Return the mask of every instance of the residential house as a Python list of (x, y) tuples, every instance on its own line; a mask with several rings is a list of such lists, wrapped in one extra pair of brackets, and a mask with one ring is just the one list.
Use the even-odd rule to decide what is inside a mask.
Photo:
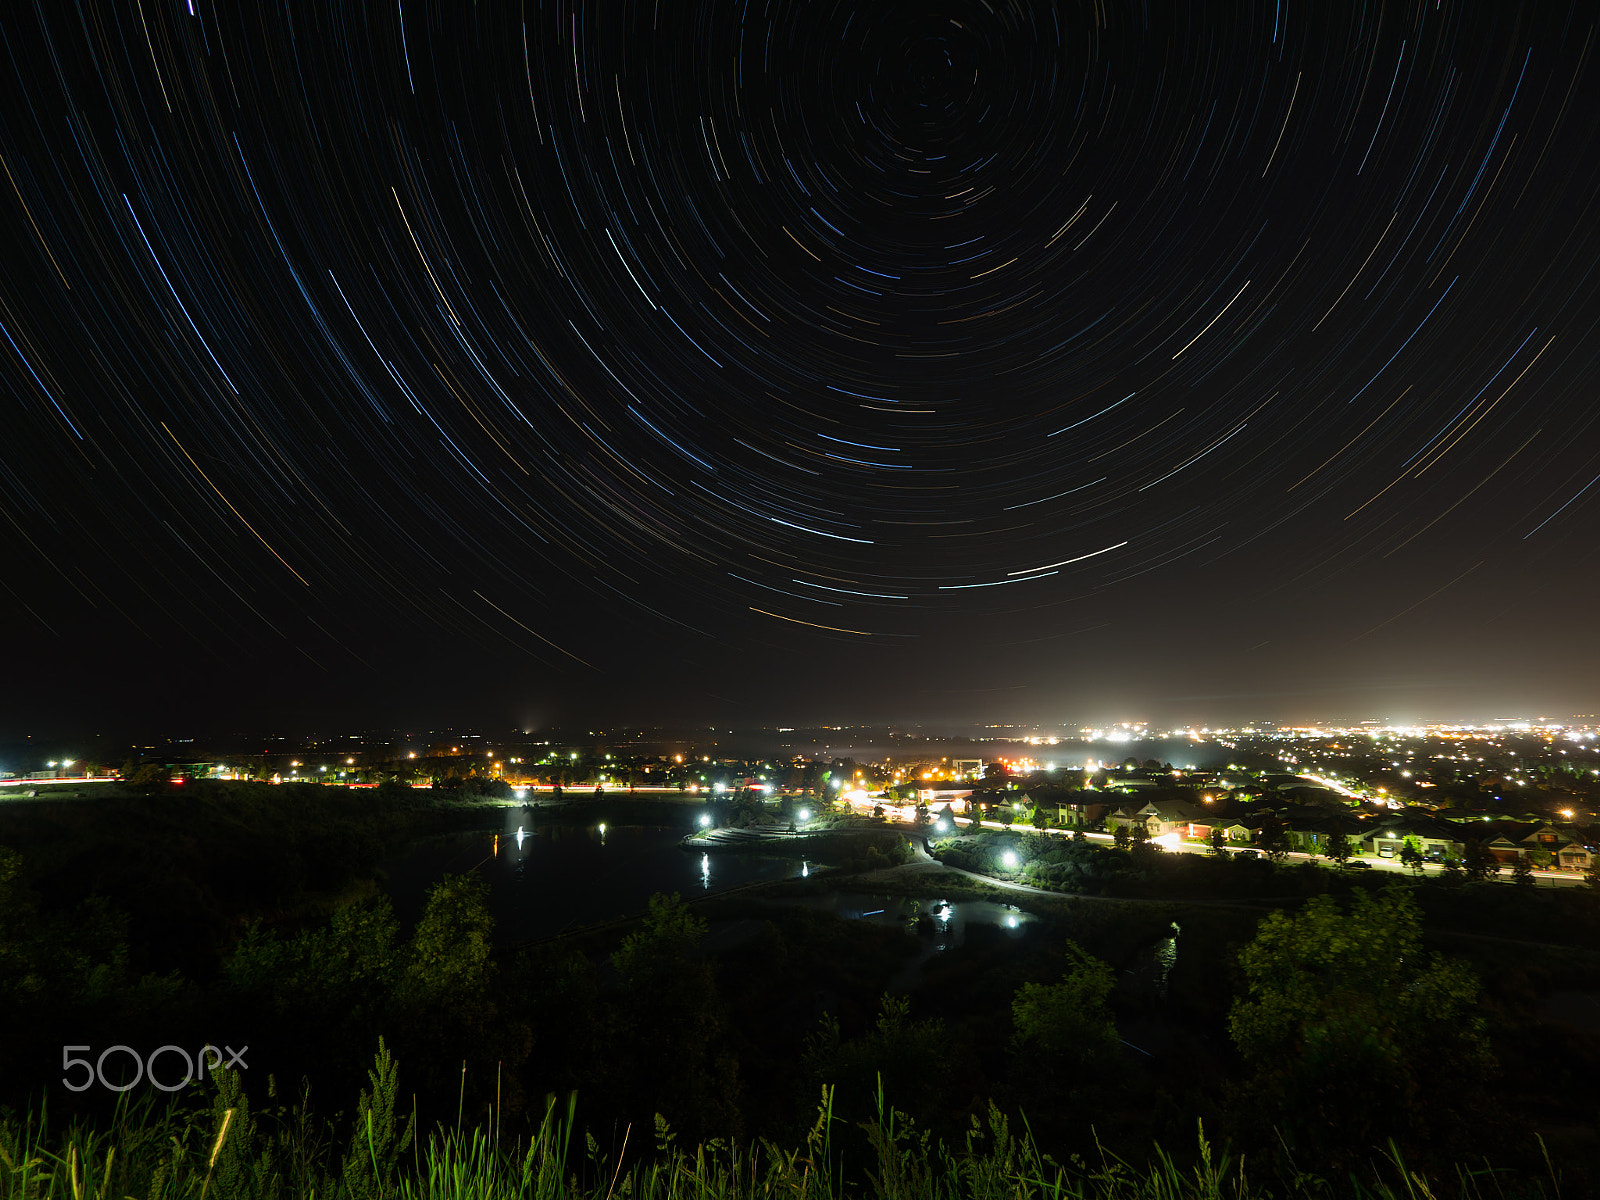
[(1548, 867), (1556, 864), (1561, 849), (1573, 840), (1551, 824), (1540, 822), (1515, 822), (1501, 821), (1487, 823), (1483, 835), (1479, 839), (1496, 859), (1503, 863), (1515, 863), (1518, 859), (1527, 858), (1535, 866)]
[(1372, 821), (1363, 822), (1364, 845), (1381, 857), (1398, 858), (1404, 845), (1409, 841), (1427, 858), (1437, 861), (1447, 858), (1461, 858), (1468, 831), (1457, 825), (1414, 810), (1408, 810), (1383, 819), (1375, 828), (1366, 829)]
[(1587, 871), (1592, 866), (1599, 851), (1578, 841), (1572, 841), (1561, 847), (1557, 854), (1558, 865), (1562, 870), (1575, 871)]
[(1267, 818), (1260, 816), (1224, 818), (1215, 828), (1221, 828), (1229, 844), (1246, 846), (1254, 844), (1257, 833)]
[(1072, 827), (1083, 827), (1097, 824), (1113, 807), (1112, 798), (1099, 791), (1081, 791), (1048, 787), (1043, 789), (1034, 788), (1022, 794), (1019, 800), (1025, 807), (1034, 808), (1042, 807), (1057, 825)]
[(1314, 808), (1299, 808), (1286, 815), (1287, 834), (1292, 846), (1306, 853), (1319, 854), (1326, 849), (1332, 836), (1340, 832), (1344, 833), (1352, 852), (1359, 852), (1369, 832), (1368, 823), (1356, 817)]
[[(1186, 800), (1164, 799), (1151, 801), (1136, 810), (1133, 815), (1135, 820), (1143, 822), (1151, 837), (1175, 834), (1184, 837), (1208, 837), (1214, 821), (1202, 806)], [(1203, 826), (1203, 832), (1196, 831)]]

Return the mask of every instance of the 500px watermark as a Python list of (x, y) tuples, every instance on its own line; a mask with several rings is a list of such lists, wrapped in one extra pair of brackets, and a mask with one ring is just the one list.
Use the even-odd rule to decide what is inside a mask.
[[(198, 1078), (221, 1067), (249, 1069), (244, 1057), (249, 1045), (236, 1051), (230, 1046), (221, 1048), (208, 1043), (192, 1055), (176, 1044), (162, 1045), (143, 1058), (132, 1047), (120, 1044), (106, 1047), (93, 1062), (88, 1057), (73, 1057), (76, 1051), (93, 1052), (88, 1045), (63, 1045), (63, 1086), (74, 1092), (84, 1092), (98, 1081), (102, 1087), (118, 1092), (128, 1091), (146, 1078), (157, 1090), (176, 1092)], [(163, 1067), (163, 1073), (172, 1074), (178, 1065), (169, 1061), (175, 1054), (182, 1064), (184, 1076), (173, 1084), (157, 1078), (157, 1062), (165, 1056), (169, 1060)], [(108, 1058), (114, 1067), (121, 1066), (125, 1058), (132, 1062), (133, 1078), (122, 1082), (113, 1082), (106, 1070)], [(74, 1068), (82, 1068), (81, 1082), (75, 1082), (71, 1075)], [(113, 1071), (114, 1076), (124, 1076), (126, 1071)], [(229, 1057), (224, 1060), (224, 1049)]]

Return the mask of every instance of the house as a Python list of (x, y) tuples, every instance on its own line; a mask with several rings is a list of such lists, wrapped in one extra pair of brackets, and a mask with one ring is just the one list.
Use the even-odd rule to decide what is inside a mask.
[[(1151, 837), (1158, 837), (1170, 834), (1191, 837), (1208, 837), (1213, 824), (1209, 813), (1199, 805), (1187, 800), (1165, 799), (1151, 801), (1134, 811), (1131, 819), (1144, 824)], [(1204, 825), (1204, 833), (1195, 832), (1196, 825)]]
[(1137, 824), (1143, 824), (1143, 818), (1136, 815), (1140, 806), (1135, 804), (1124, 804), (1118, 807), (1111, 808), (1102, 816), (1105, 829), (1113, 832), (1119, 828), (1131, 828)]
[(973, 795), (973, 787), (940, 786), (914, 789), (919, 803), (931, 807), (947, 804), (963, 804)]
[(1222, 830), (1228, 843), (1236, 845), (1253, 845), (1265, 818), (1261, 817), (1233, 817), (1225, 819), (1215, 827)]
[(1307, 853), (1315, 854), (1323, 852), (1334, 834), (1344, 833), (1353, 852), (1361, 848), (1368, 832), (1368, 823), (1352, 816), (1310, 808), (1300, 808), (1288, 814), (1286, 831), (1292, 845)]
[(1384, 858), (1398, 858), (1404, 845), (1409, 842), (1427, 858), (1438, 861), (1447, 857), (1460, 859), (1468, 831), (1457, 825), (1414, 811), (1405, 811), (1384, 819), (1376, 828), (1366, 829), (1370, 822), (1363, 822), (1363, 845)]
[(1561, 848), (1570, 843), (1572, 839), (1550, 824), (1539, 822), (1501, 822), (1488, 823), (1484, 837), (1479, 839), (1496, 859), (1503, 863), (1515, 863), (1518, 859), (1527, 858), (1536, 866), (1547, 867), (1555, 864)]
[(1043, 808), (1057, 825), (1075, 827), (1089, 826), (1098, 823), (1113, 806), (1109, 797), (1099, 792), (1086, 792), (1047, 787), (1031, 789), (1018, 798), (1023, 805), (1030, 808)]
[(1558, 865), (1562, 870), (1579, 871), (1586, 871), (1590, 869), (1599, 853), (1595, 848), (1574, 841), (1568, 843), (1557, 852)]

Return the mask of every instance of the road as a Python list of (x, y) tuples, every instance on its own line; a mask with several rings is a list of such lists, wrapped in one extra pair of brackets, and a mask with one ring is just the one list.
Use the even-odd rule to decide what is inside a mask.
[[(1411, 877), (1411, 869), (1394, 859), (1373, 855), (1361, 855), (1351, 858), (1352, 863), (1364, 863), (1365, 867), (1347, 867), (1343, 869), (1359, 872), (1363, 870), (1383, 871)], [(1582, 873), (1535, 869), (1534, 887), (1587, 886), (1587, 880)], [(979, 823), (983, 829), (1066, 838), (1071, 837), (1075, 831), (1055, 828), (1037, 830), (1029, 826), (985, 820)], [(1186, 842), (1170, 837), (1160, 842), (1165, 852), (1208, 854), (1214, 853), (1208, 843)], [(1335, 869), (1331, 861), (1321, 856), (1291, 851), (1286, 857), (1287, 862), (1315, 862), (1328, 869)], [(896, 825), (910, 836), (941, 837), (935, 826), (920, 829), (911, 822), (901, 821)], [(1114, 841), (1112, 834), (1085, 831), (1085, 836), (1092, 841), (1107, 843)], [(1493, 882), (1512, 883), (1510, 868), (1504, 866)], [(1236, 847), (1229, 845), (1223, 853), (1260, 853), (1248, 847)], [(1442, 873), (1442, 867), (1429, 864), (1424, 869), (1424, 874), (1435, 875)]]

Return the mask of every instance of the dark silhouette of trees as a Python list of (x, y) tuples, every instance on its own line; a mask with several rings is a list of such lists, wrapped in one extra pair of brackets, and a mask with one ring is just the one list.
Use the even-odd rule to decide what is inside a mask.
[(1461, 863), (1465, 877), (1468, 881), (1483, 882), (1497, 875), (1500, 869), (1499, 860), (1478, 840), (1470, 840), (1465, 843)]
[(1276, 863), (1284, 862), (1289, 854), (1289, 845), (1286, 828), (1283, 822), (1268, 817), (1261, 825), (1254, 835), (1254, 844), (1268, 859)]
[(910, 997), (886, 993), (881, 997), (878, 1017), (871, 1027), (852, 1038), (844, 1038), (838, 1021), (831, 1013), (823, 1017), (816, 1031), (807, 1038), (804, 1061), (807, 1074), (814, 1085), (835, 1084), (835, 1105), (851, 1118), (866, 1117), (881, 1087), (884, 1095), (901, 1097), (920, 1121), (938, 1117), (951, 1102), (950, 1040), (944, 1022), (935, 1019), (912, 1020)]
[(707, 928), (676, 895), (651, 897), (648, 912), (639, 928), (627, 936), (610, 961), (621, 982), (608, 1041), (607, 1076), (612, 1100), (624, 1115), (647, 1128), (657, 1112), (686, 1137), (697, 1140), (712, 1132), (725, 1133), (739, 1129), (739, 1084), (736, 1061), (726, 1046), (724, 1008), (711, 965), (697, 950)]
[(1353, 852), (1349, 837), (1341, 830), (1337, 830), (1329, 835), (1322, 849), (1323, 855), (1330, 860), (1340, 864), (1349, 860)]
[(1120, 1039), (1108, 1001), (1116, 982), (1111, 966), (1085, 952), (1077, 943), (1067, 939), (1062, 947), (1068, 968), (1056, 983), (1024, 983), (1014, 995), (1011, 1007), (1013, 1031), (1010, 1045), (1014, 1075), (1023, 1094), (1036, 1109), (1058, 1109), (1078, 1093), (1085, 1083), (1096, 1083), (1120, 1060)]
[(1422, 952), (1421, 912), (1407, 892), (1391, 887), (1376, 897), (1358, 889), (1345, 912), (1331, 896), (1313, 896), (1297, 916), (1274, 911), (1260, 924), (1255, 940), (1238, 954), (1247, 994), (1235, 999), (1229, 1018), (1230, 1034), (1252, 1072), (1248, 1089), (1263, 1114), (1285, 1135), (1291, 1149), (1312, 1148), (1329, 1163), (1364, 1154), (1393, 1135), (1412, 1147), (1441, 1147), (1462, 1129), (1484, 1126), (1483, 1110), (1490, 1107), (1485, 1086), (1494, 1066), (1482, 1018), (1477, 1014), (1478, 980), (1462, 962)]

